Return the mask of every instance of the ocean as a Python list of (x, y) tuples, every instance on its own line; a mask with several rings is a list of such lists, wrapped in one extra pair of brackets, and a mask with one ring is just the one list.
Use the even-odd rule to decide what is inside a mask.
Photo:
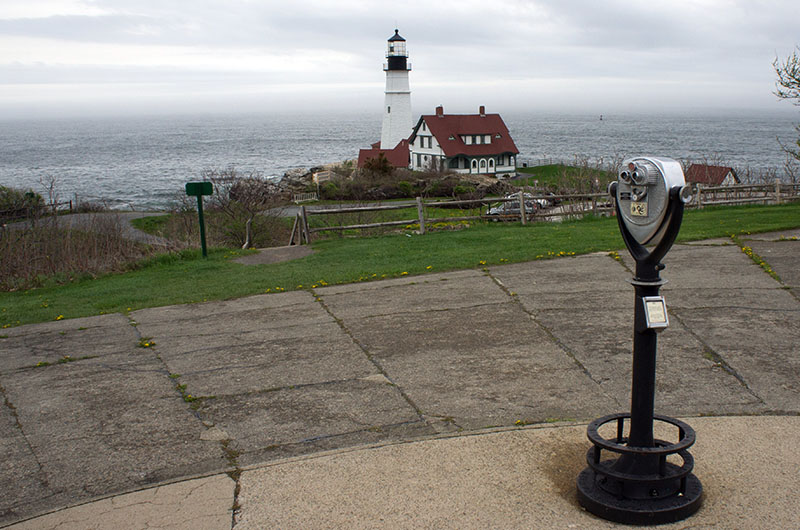
[[(375, 113), (318, 115), (284, 114), (204, 115), (0, 121), (0, 185), (44, 191), (41, 182), (55, 176), (59, 198), (102, 201), (115, 208), (144, 210), (168, 208), (182, 192), (185, 182), (199, 179), (203, 170), (233, 165), (241, 172), (257, 171), (266, 176), (279, 176), (289, 169), (310, 167), (356, 158), (360, 148), (365, 148), (380, 138), (381, 116)], [(636, 155), (656, 155), (697, 162), (705, 161), (758, 170), (782, 167), (785, 159), (776, 137), (790, 143), (797, 136), (793, 126), (800, 118), (795, 114), (704, 116), (694, 114), (654, 116), (632, 115), (595, 115), (506, 112), (502, 114), (520, 152), (517, 163), (531, 165), (548, 161), (572, 161), (576, 157), (594, 162)]]

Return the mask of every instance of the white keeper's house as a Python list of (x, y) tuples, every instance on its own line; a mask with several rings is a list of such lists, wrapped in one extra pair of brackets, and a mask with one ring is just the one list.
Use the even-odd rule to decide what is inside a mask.
[(444, 114), (443, 106), (438, 106), (434, 115), (422, 115), (417, 122), (409, 139), (410, 159), (410, 169), (415, 170), (442, 169), (462, 173), (492, 175), (499, 177), (516, 175), (516, 160), (519, 152), (500, 114), (486, 114), (484, 106), (480, 106), (478, 114)]

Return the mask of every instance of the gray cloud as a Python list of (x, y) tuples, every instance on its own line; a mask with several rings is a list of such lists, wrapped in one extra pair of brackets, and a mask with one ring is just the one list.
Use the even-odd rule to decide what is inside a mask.
[[(492, 101), (508, 105), (648, 105), (774, 108), (772, 59), (790, 53), (798, 39), (795, 26), (797, 10), (794, 2), (779, 0), (770, 3), (727, 0), (692, 2), (513, 0), (479, 2), (470, 0), (430, 2), (410, 0), (403, 4), (383, 2), (300, 0), (291, 3), (205, 0), (98, 0), (90, 4), (103, 14), (0, 19), (0, 39), (25, 37), (26, 50), (0, 50), (0, 108), (30, 104), (37, 97), (25, 87), (53, 85), (54, 90), (39, 92), (54, 106), (60, 101), (58, 86), (79, 84), (89, 90), (109, 85), (140, 87), (142, 100), (166, 100), (181, 92), (183, 102), (212, 98), (214, 89), (221, 101), (235, 94), (271, 94), (266, 99), (305, 103), (341, 101), (356, 105), (381, 100), (383, 48), (396, 23), (408, 41), (413, 66), (411, 81), (415, 103)], [(113, 49), (106, 54), (71, 57), (69, 64), (49, 54), (51, 41), (77, 46), (76, 51)], [(169, 56), (168, 64), (146, 64), (148, 50)], [(141, 61), (122, 60), (143, 53)], [(137, 89), (129, 89), (125, 97), (136, 97)], [(302, 87), (303, 98), (294, 97)]]

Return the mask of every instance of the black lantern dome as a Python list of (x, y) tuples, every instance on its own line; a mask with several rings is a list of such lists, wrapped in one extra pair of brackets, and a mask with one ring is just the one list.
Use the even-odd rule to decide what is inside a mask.
[(399, 35), (399, 30), (395, 28), (395, 34), (388, 39), (387, 44), (387, 54), (386, 52), (387, 61), (386, 70), (409, 70), (407, 58), (408, 56), (406, 45), (406, 41), (403, 37)]

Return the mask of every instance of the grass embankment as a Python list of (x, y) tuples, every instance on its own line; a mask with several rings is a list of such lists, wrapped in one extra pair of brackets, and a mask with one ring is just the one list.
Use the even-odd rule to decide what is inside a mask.
[[(472, 268), (624, 248), (615, 218), (590, 219), (561, 223), (542, 222), (526, 226), (515, 224), (480, 224), (461, 231), (432, 232), (422, 236), (407, 234), (368, 238), (330, 239), (314, 243), (315, 254), (299, 260), (271, 265), (245, 266), (230, 261), (243, 251), (212, 250), (207, 260), (200, 258), (199, 251), (189, 251), (157, 257), (143, 262), (137, 270), (55, 287), (0, 294), (0, 325), (5, 327), (22, 324), (132, 310), (163, 305), (235, 298), (253, 294), (311, 288), (334, 284)], [(686, 212), (678, 241), (684, 241), (787, 229), (800, 227), (800, 203), (775, 206), (753, 206), (717, 208)]]
[(588, 182), (595, 178), (599, 180), (603, 191), (605, 185), (616, 176), (612, 173), (598, 168), (588, 167), (569, 166), (561, 164), (552, 164), (531, 167), (517, 168), (517, 172), (522, 174), (531, 175), (526, 179), (518, 179), (513, 182), (518, 183), (523, 183), (529, 186), (535, 186), (547, 188), (557, 188), (573, 181)]

